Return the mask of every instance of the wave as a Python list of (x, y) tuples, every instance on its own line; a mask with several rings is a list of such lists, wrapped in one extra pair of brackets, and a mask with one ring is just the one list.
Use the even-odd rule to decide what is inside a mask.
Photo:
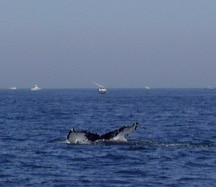
[[(198, 142), (189, 141), (181, 142), (167, 142), (151, 140), (134, 140), (122, 141), (104, 140), (86, 144), (87, 145), (93, 145), (118, 146), (123, 145), (128, 146), (126, 145), (131, 146), (132, 150), (138, 149), (137, 150), (141, 149), (152, 148), (202, 148), (200, 149), (215, 147), (215, 145), (212, 141), (206, 140)], [(66, 140), (62, 140), (57, 142), (64, 143), (71, 145), (78, 145), (76, 144), (72, 144)]]

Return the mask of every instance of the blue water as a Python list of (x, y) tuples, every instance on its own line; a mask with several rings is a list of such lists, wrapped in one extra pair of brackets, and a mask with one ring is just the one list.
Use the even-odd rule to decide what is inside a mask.
[[(216, 186), (216, 90), (209, 91), (200, 89), (153, 89), (149, 90), (139, 89), (111, 89), (107, 94), (101, 95), (93, 89), (43, 90), (34, 93), (28, 90), (0, 90), (0, 186), (101, 186), (177, 186), (201, 186)], [(139, 122), (139, 126), (135, 132), (129, 136), (127, 143), (117, 144), (77, 145), (70, 145), (65, 142), (68, 131), (72, 128), (94, 132), (101, 134), (124, 125), (130, 125), (135, 122)]]

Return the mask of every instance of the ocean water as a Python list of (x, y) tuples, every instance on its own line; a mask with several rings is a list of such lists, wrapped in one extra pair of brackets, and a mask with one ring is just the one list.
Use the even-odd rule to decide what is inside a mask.
[[(103, 186), (154, 186), (191, 187), (216, 186), (216, 90), (190, 89), (153, 89), (149, 90), (139, 89), (110, 89), (106, 95), (99, 94), (93, 89), (77, 89), (45, 90), (34, 92), (27, 90), (0, 90), (0, 186)], [(68, 131), (72, 128), (94, 132), (101, 134), (118, 128), (124, 125), (130, 125), (135, 122), (139, 123), (137, 130), (130, 135), (127, 143), (104, 143), (93, 145), (72, 145), (65, 142)]]

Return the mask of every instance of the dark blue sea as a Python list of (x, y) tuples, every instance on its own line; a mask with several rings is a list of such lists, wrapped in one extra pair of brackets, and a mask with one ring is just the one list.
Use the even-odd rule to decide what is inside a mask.
[[(208, 187), (216, 186), (216, 90), (192, 89), (111, 89), (105, 94), (99, 94), (95, 89), (57, 89), (49, 90), (45, 89), (33, 92), (29, 90), (0, 90), (0, 186), (6, 187), (23, 186), (94, 186), (98, 187), (105, 186), (119, 187), (124, 186), (138, 186), (153, 187), (164, 186), (177, 187), (181, 186), (188, 187)], [(117, 129), (124, 125), (130, 125), (135, 122), (139, 123), (137, 130), (130, 135), (127, 143), (105, 143), (89, 145), (72, 145), (66, 143), (66, 136), (71, 128), (86, 130), (100, 134)]]

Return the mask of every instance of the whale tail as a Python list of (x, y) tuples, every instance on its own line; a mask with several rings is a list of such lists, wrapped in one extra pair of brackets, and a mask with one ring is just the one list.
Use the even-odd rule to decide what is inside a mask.
[(126, 137), (133, 132), (137, 128), (138, 124), (139, 123), (134, 123), (133, 125), (129, 126), (124, 126), (116, 130), (106, 133), (102, 135), (101, 136), (95, 133), (92, 133), (88, 131), (80, 131), (72, 129), (69, 132), (67, 136), (67, 142), (71, 144), (89, 144), (98, 141), (103, 141), (105, 140), (126, 142), (127, 141)]
[(135, 129), (136, 131), (137, 125), (138, 127), (138, 122), (134, 123), (133, 125), (129, 126), (124, 126), (118, 129), (104, 134), (99, 137), (102, 139), (107, 140), (122, 141), (127, 141), (126, 137), (131, 134)]
[(86, 144), (91, 143), (95, 141), (101, 137), (97, 134), (86, 131), (79, 131), (72, 129), (71, 129), (68, 134), (67, 137), (67, 141), (72, 144)]

